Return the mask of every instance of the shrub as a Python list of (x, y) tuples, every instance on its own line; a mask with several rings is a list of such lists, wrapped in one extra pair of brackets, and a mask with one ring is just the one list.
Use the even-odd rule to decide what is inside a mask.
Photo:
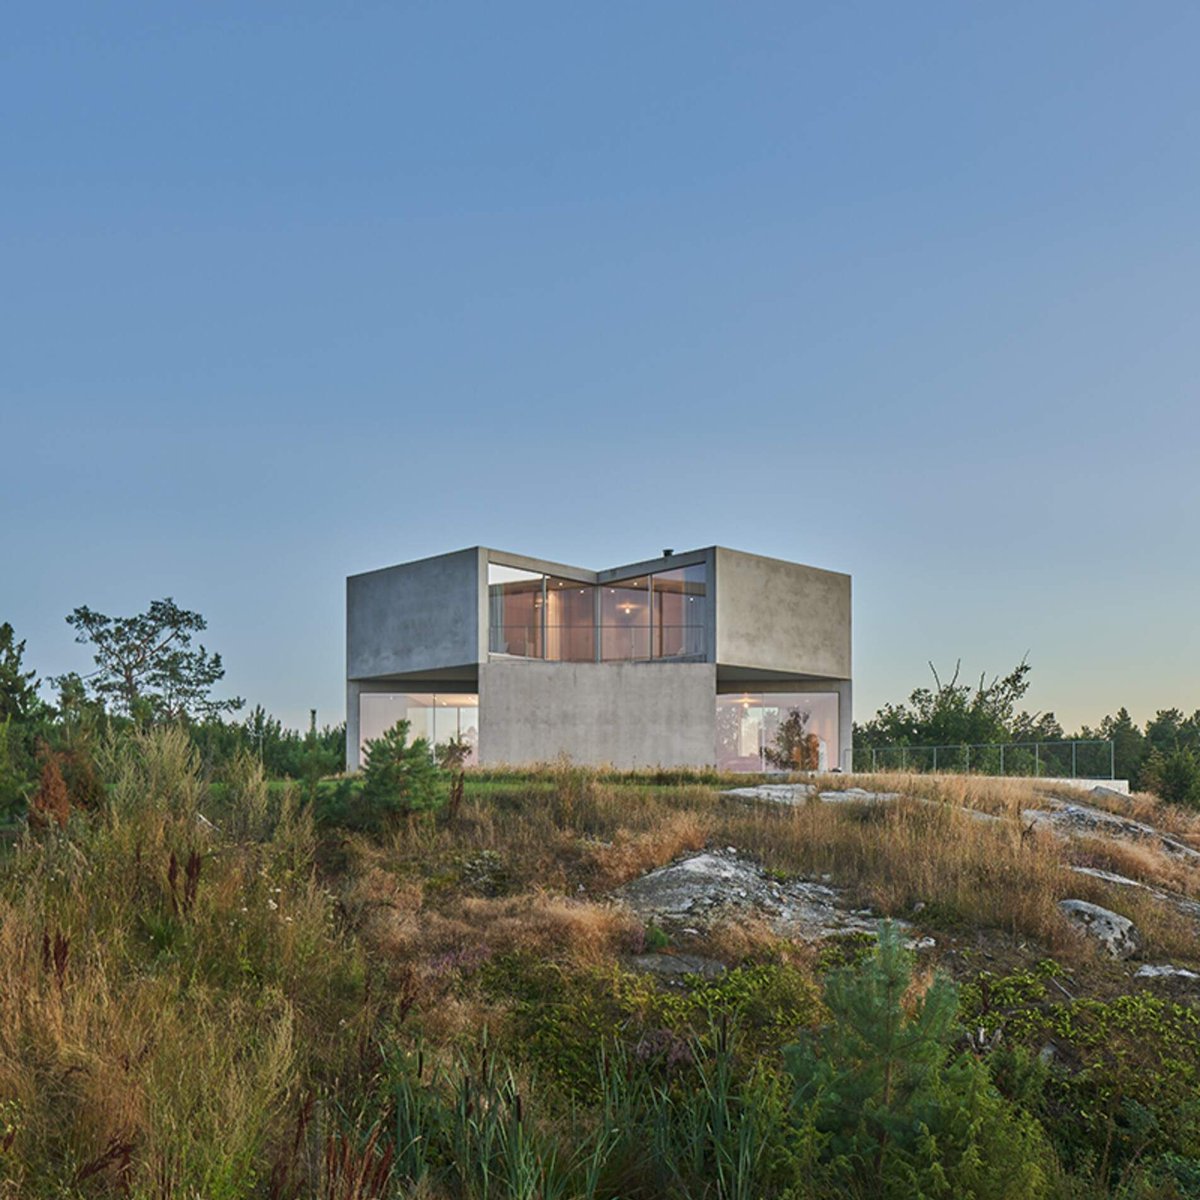
[(68, 792), (59, 764), (58, 756), (46, 747), (43, 751), (39, 785), (30, 802), (30, 821), (39, 828), (54, 825), (61, 829), (65, 828), (69, 819), (70, 805)]
[(428, 742), (423, 737), (408, 743), (409, 721), (402, 720), (378, 738), (367, 742), (361, 797), (370, 814), (378, 821), (432, 806), (437, 796), (438, 770), (432, 759)]
[(832, 1021), (792, 1046), (785, 1056), (795, 1083), (795, 1104), (825, 1140), (821, 1161), (830, 1186), (858, 1194), (907, 1200), (911, 1197), (974, 1197), (978, 1200), (1020, 1200), (1047, 1194), (1049, 1154), (1039, 1125), (999, 1096), (983, 1063), (950, 1051), (957, 1034), (957, 989), (946, 977), (936, 977), (922, 996), (911, 998), (913, 956), (902, 944), (894, 927), (884, 926), (875, 955), (860, 965), (835, 970), (826, 980), (825, 999)]
[(1032, 1052), (1048, 1045), (1055, 1049), (1056, 1067), (1044, 1075), (1039, 1096), (1030, 1098), (1067, 1164), (1108, 1180), (1120, 1177), (1146, 1156), (1180, 1154), (1194, 1158), (1200, 1149), (1200, 1105), (1195, 1098), (1200, 1075), (1200, 1017), (1191, 1006), (1143, 991), (1106, 1000), (1080, 998), (1051, 1002), (1045, 981), (1058, 972), (1049, 961), (1032, 970), (999, 977), (984, 975), (961, 989), (962, 1015), (989, 1040), (1007, 1041), (1014, 1049)]

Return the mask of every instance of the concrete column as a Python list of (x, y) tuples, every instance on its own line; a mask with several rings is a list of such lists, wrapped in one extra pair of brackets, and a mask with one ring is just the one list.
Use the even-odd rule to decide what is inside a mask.
[(358, 771), (360, 764), (359, 759), (360, 743), (360, 723), (359, 700), (362, 686), (356, 682), (347, 681), (346, 715), (346, 770), (350, 772)]
[(852, 681), (846, 680), (836, 684), (839, 700), (839, 742), (841, 762), (839, 764), (843, 771), (850, 772), (853, 766), (852, 746), (853, 732)]

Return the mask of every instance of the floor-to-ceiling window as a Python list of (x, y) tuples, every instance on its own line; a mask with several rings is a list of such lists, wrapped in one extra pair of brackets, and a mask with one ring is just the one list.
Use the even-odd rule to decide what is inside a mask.
[(601, 657), (603, 661), (647, 659), (651, 656), (649, 575), (601, 586), (600, 607), (600, 635)]
[(706, 653), (707, 578), (705, 564), (696, 564), (654, 574), (651, 578), (653, 627), (652, 647), (655, 658), (698, 657)]
[(545, 582), (545, 657), (550, 660), (580, 662), (594, 661), (596, 656), (595, 589), (592, 585), (555, 577), (546, 577)]
[(707, 571), (702, 563), (595, 585), (489, 562), (489, 652), (496, 654), (575, 662), (703, 658), (707, 650)]
[(718, 695), (717, 700), (717, 764), (719, 770), (754, 772), (777, 770), (830, 770), (839, 767), (839, 723), (838, 694), (831, 692), (792, 693), (747, 692)]
[(489, 596), (489, 648), (491, 652), (539, 658), (544, 656), (544, 607), (545, 599), (544, 576), (540, 573), (489, 563), (488, 572)]
[(367, 742), (376, 739), (402, 719), (409, 722), (409, 743), (421, 738), (427, 739), (431, 749), (448, 741), (461, 738), (471, 747), (467, 763), (474, 764), (479, 730), (479, 703), (477, 694), (455, 693), (361, 693), (359, 699), (360, 750), (364, 750)]

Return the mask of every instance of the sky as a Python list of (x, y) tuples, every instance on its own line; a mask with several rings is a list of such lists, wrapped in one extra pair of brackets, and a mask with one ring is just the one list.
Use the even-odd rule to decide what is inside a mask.
[(975, 676), (1033, 664), (1028, 703), (1073, 727), (1125, 706), (1141, 721), (1161, 707), (1200, 708), (1200, 470), (1200, 71), (1200, 7), (1192, 3), (944, 3), (234, 4), (14, 3), (4, 6), (0, 56), (0, 608), (42, 676), (89, 666), (63, 618), (77, 605), (128, 615), (167, 595), (208, 618), (205, 643), (225, 658), (227, 689), (295, 724), (343, 719), (345, 575), (478, 543), (597, 568), (715, 543), (853, 574), (856, 718), (930, 680), (928, 661)]

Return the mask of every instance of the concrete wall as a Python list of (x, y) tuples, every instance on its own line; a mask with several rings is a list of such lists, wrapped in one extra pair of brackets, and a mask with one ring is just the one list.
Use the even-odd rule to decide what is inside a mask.
[(842, 679), (851, 678), (851, 591), (850, 576), (717, 547), (715, 552), (716, 628), (716, 661), (722, 665)]
[(550, 759), (563, 752), (579, 763), (623, 768), (711, 765), (715, 759), (715, 667), (705, 663), (592, 663), (574, 664), (531, 660), (522, 662), (490, 662), (480, 666), (480, 762), (484, 764), (523, 764)]
[(486, 609), (481, 599), (480, 573), (481, 551), (472, 549), (349, 577), (347, 581), (347, 679), (354, 680), (456, 667), (480, 661), (480, 625)]

